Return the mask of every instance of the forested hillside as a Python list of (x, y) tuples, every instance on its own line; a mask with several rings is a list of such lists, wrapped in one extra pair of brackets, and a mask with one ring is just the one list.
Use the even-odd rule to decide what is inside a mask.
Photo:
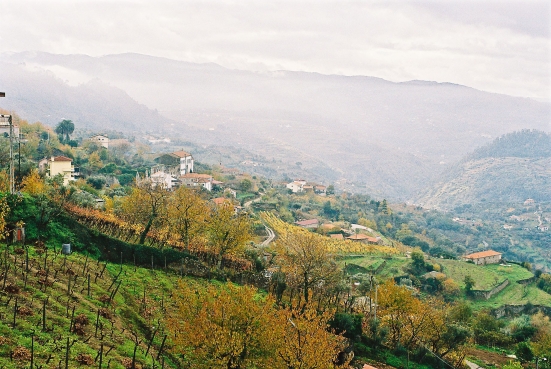
[(443, 175), (440, 181), (413, 199), (415, 203), (431, 208), (450, 210), (457, 206), (468, 204), (478, 204), (482, 202), (493, 203), (518, 203), (530, 198), (540, 201), (547, 202), (551, 197), (551, 136), (545, 132), (534, 130), (525, 130), (505, 135), (497, 139), (492, 144), (479, 148)]

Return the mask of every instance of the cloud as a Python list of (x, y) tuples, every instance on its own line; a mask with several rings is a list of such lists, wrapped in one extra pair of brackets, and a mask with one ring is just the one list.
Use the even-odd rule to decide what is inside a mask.
[(405, 1), (371, 2), (323, 1), (310, 2), (218, 1), (171, 1), (167, 2), (123, 1), (34, 2), (0, 0), (3, 11), (3, 30), (0, 40), (1, 51), (41, 50), (54, 53), (100, 55), (128, 52), (134, 52), (195, 62), (215, 62), (230, 68), (261, 70), (290, 69), (334, 74), (367, 75), (398, 81), (417, 79), (453, 82), (485, 90), (515, 95), (547, 98), (551, 96), (550, 49), (550, 6), (547, 2), (448, 1), (417, 2)]

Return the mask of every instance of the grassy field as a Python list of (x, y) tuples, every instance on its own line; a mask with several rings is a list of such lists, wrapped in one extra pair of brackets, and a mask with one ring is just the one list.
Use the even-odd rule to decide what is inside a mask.
[[(382, 263), (386, 261), (385, 265), (378, 275), (382, 280), (393, 277), (405, 274), (403, 267), (410, 262), (410, 259), (400, 256), (396, 256), (389, 258), (383, 258), (379, 256), (370, 256), (345, 258), (339, 259), (338, 263), (341, 268), (344, 268), (345, 264), (349, 267), (346, 269), (352, 270), (363, 268), (369, 271), (374, 270), (379, 267)], [(354, 265), (360, 267), (354, 269)]]
[(512, 283), (499, 293), (488, 300), (477, 300), (472, 302), (472, 306), (474, 310), (489, 309), (494, 309), (506, 304), (513, 305), (524, 305), (528, 303), (538, 305), (551, 306), (551, 295), (550, 295), (533, 285), (524, 286), (517, 283)]
[(460, 261), (441, 259), (434, 259), (434, 261), (440, 264), (444, 267), (443, 273), (457, 282), (464, 289), (464, 280), (466, 275), (470, 275), (475, 281), (474, 289), (481, 290), (489, 290), (508, 278), (512, 284), (519, 280), (526, 279), (533, 276), (532, 272), (514, 264), (510, 266), (501, 266), (497, 264), (482, 266), (477, 265)]

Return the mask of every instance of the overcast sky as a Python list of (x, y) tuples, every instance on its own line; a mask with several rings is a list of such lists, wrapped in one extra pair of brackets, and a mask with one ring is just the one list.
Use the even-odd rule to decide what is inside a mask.
[(230, 68), (257, 70), (297, 70), (333, 74), (376, 76), (393, 81), (403, 81), (415, 79), (457, 83), (484, 90), (512, 95), (551, 99), (551, 1), (528, 0), (515, 2), (482, 0), (438, 1), (284, 1), (119, 1), (46, 1), (0, 0), (0, 52), (35, 50), (66, 54), (80, 53), (95, 56), (127, 52), (134, 52), (193, 62), (214, 62)]

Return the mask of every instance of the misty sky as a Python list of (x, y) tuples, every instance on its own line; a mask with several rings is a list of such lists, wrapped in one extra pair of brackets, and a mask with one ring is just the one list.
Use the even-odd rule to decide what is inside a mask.
[(530, 0), (514, 2), (501, 0), (423, 1), (238, 1), (46, 1), (0, 0), (0, 53), (33, 50), (65, 54), (80, 53), (96, 56), (127, 52), (134, 52), (193, 62), (214, 62), (229, 68), (256, 70), (297, 70), (333, 74), (376, 76), (393, 81), (403, 81), (416, 79), (458, 83), (484, 90), (514, 95), (551, 99), (551, 2)]

